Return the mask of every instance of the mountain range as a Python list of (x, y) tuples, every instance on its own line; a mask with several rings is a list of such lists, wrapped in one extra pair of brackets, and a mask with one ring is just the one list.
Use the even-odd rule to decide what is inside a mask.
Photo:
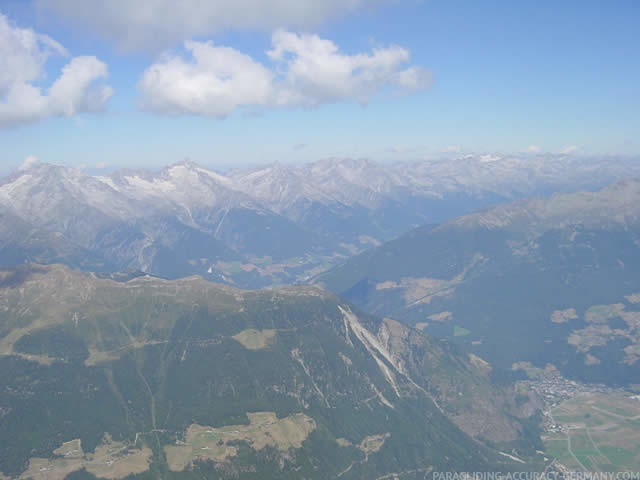
[(362, 160), (327, 160), (305, 165), (277, 165), (219, 173), (185, 161), (159, 171), (123, 170), (100, 176), (46, 163), (13, 173), (0, 184), (0, 280), (0, 478), (115, 479), (422, 478), (434, 471), (521, 471), (549, 466), (540, 451), (540, 398), (517, 380), (527, 371), (552, 364), (562, 375), (577, 380), (633, 388), (640, 374), (640, 196), (639, 163), (632, 160), (541, 156), (529, 157), (466, 156), (457, 159), (389, 165)]
[(235, 169), (222, 174), (185, 160), (159, 171), (123, 170), (96, 177), (73, 168), (44, 164), (14, 173), (0, 182), (0, 264), (11, 265), (25, 262), (48, 263), (56, 262), (91, 271), (137, 270), (172, 279), (197, 274), (209, 279), (249, 288), (305, 281), (354, 254), (394, 238), (419, 225), (443, 222), (476, 209), (535, 194), (545, 195), (555, 191), (593, 190), (615, 180), (640, 173), (640, 161), (615, 158), (579, 159), (569, 156), (528, 156), (520, 157), (482, 155), (386, 165), (367, 160), (328, 159), (304, 165), (273, 165), (250, 169)]

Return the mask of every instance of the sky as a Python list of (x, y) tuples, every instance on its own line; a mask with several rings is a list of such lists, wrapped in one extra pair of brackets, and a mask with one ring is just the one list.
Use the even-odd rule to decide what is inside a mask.
[(0, 169), (40, 161), (92, 168), (161, 166), (187, 158), (203, 164), (224, 167), (264, 163), (310, 161), (328, 157), (364, 157), (380, 161), (409, 160), (468, 152), (537, 154), (545, 152), (591, 155), (639, 155), (640, 145), (640, 3), (636, 0), (591, 1), (499, 0), (165, 0), (0, 0)]

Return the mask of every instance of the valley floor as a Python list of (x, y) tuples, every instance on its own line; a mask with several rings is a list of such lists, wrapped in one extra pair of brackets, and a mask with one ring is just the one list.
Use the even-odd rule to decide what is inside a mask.
[(565, 379), (552, 369), (537, 372), (536, 378), (524, 382), (544, 399), (543, 433), (542, 437), (546, 455), (560, 471), (571, 472), (640, 472), (640, 396), (629, 391), (596, 384), (584, 384)]

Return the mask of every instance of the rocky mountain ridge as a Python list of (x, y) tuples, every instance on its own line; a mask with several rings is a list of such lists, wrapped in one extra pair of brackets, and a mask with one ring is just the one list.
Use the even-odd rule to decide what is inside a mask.
[(572, 157), (508, 157), (464, 156), (454, 159), (387, 165), (366, 160), (328, 159), (301, 165), (273, 165), (221, 174), (186, 160), (158, 171), (122, 170), (107, 176), (92, 176), (72, 168), (43, 164), (13, 174), (0, 183), (0, 213), (7, 228), (0, 239), (0, 264), (60, 262), (90, 270), (139, 270), (172, 278), (193, 274), (246, 287), (303, 281), (350, 255), (397, 236), (418, 225), (441, 222), (485, 206), (531, 194), (599, 187), (603, 182), (640, 172), (640, 163), (629, 159), (576, 159)]

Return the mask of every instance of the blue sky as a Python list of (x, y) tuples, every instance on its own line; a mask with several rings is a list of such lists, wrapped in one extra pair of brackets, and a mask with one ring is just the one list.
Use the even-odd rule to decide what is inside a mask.
[[(366, 157), (382, 161), (440, 156), (444, 152), (559, 152), (636, 155), (640, 152), (640, 32), (640, 3), (634, 0), (600, 1), (476, 1), (442, 0), (318, 1), (305, 12), (303, 2), (260, 0), (275, 7), (247, 22), (240, 12), (232, 13), (239, 2), (248, 11), (259, 0), (212, 1), (211, 19), (198, 10), (171, 12), (166, 0), (141, 0), (154, 12), (141, 24), (135, 24), (129, 11), (101, 12), (98, 0), (2, 0), (0, 10), (6, 21), (5, 35), (28, 31), (40, 38), (43, 34), (65, 48), (66, 56), (42, 46), (26, 50), (8, 39), (0, 53), (11, 59), (11, 73), (22, 54), (42, 62), (40, 75), (16, 75), (0, 82), (0, 119), (2, 168), (14, 168), (30, 155), (42, 161), (74, 165), (161, 166), (187, 157), (206, 165), (230, 166), (279, 161), (309, 161), (329, 156)], [(17, 84), (41, 88), (37, 109), (26, 115), (27, 101), (17, 96), (8, 100), (8, 91)], [(67, 76), (69, 87), (50, 94), (49, 89), (75, 57), (83, 59)], [(193, 72), (191, 53), (182, 42), (191, 40), (202, 50), (202, 64)], [(335, 46), (337, 53), (321, 61), (313, 39)], [(203, 95), (200, 90), (219, 78), (226, 86)], [(280, 45), (285, 53), (277, 60), (266, 53)], [(135, 31), (141, 34), (125, 40), (122, 32)], [(156, 65), (156, 75), (142, 76)], [(385, 53), (375, 58), (374, 48)]]

